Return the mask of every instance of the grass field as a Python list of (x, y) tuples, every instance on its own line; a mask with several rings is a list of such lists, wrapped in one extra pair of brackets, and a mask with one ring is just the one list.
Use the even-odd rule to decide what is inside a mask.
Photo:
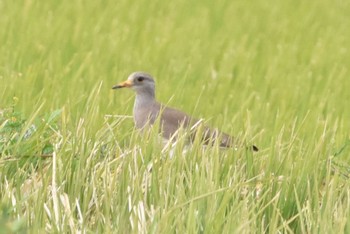
[[(234, 1), (141, 1), (70, 1), (2, 0), (0, 6), (0, 233), (282, 233), (350, 233), (350, 91), (350, 2), (338, 0), (302, 1), (278, 0)], [(259, 146), (260, 151), (254, 154), (245, 150), (221, 150), (216, 146), (204, 148), (196, 141), (186, 152), (182, 151), (185, 140), (180, 140), (174, 149), (163, 148), (156, 135), (142, 136), (133, 128), (132, 113), (134, 94), (129, 90), (111, 91), (112, 85), (125, 79), (132, 71), (145, 70), (156, 77), (158, 100), (206, 120), (208, 124)]]

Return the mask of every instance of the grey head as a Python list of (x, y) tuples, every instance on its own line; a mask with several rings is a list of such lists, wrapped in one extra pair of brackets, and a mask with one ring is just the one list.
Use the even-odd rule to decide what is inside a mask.
[(131, 88), (139, 95), (149, 98), (155, 98), (155, 82), (152, 76), (149, 74), (145, 72), (140, 71), (138, 72), (134, 72), (128, 76), (127, 80), (112, 87), (114, 89), (125, 88)]

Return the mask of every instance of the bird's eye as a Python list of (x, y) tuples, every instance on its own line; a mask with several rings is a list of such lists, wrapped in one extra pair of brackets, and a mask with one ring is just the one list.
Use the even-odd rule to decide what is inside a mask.
[(144, 77), (139, 77), (137, 80), (140, 82), (142, 82), (144, 79)]

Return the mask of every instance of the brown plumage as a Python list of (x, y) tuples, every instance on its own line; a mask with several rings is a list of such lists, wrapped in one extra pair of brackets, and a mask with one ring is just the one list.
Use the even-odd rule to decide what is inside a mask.
[[(113, 86), (113, 89), (117, 89), (127, 87), (132, 88), (136, 93), (136, 97), (133, 112), (134, 121), (137, 128), (142, 129), (150, 124), (154, 124), (160, 113), (160, 124), (162, 132), (164, 138), (168, 139), (177, 137), (175, 135), (180, 128), (190, 129), (200, 124), (200, 121), (191, 117), (182, 111), (165, 106), (157, 102), (155, 98), (155, 82), (151, 75), (144, 72), (134, 72), (129, 76), (127, 80), (117, 85)], [(202, 140), (205, 145), (216, 140), (220, 139), (220, 146), (228, 148), (236, 148), (238, 143), (229, 135), (218, 130), (214, 130), (204, 126), (202, 132)], [(191, 134), (191, 140), (194, 140), (196, 127)], [(254, 151), (258, 151), (257, 147), (253, 145), (251, 148)]]

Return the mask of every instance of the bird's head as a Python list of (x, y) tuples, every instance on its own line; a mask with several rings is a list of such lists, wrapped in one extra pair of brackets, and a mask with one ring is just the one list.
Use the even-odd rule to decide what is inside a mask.
[(129, 88), (131, 88), (137, 92), (135, 93), (150, 93), (154, 95), (155, 87), (155, 82), (151, 75), (145, 72), (135, 72), (131, 74), (130, 74), (126, 81), (125, 81), (113, 86), (112, 89)]

